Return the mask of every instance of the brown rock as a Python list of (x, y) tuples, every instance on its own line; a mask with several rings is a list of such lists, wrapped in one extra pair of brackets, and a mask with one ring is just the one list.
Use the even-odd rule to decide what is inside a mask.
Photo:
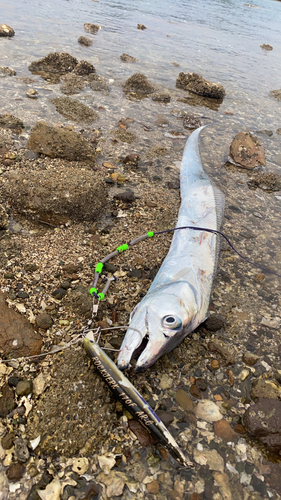
[(16, 407), (14, 391), (10, 388), (8, 384), (5, 384), (3, 388), (2, 389), (2, 396), (0, 399), (0, 417), (5, 417)]
[(247, 409), (244, 415), (243, 422), (249, 434), (259, 440), (266, 446), (267, 450), (273, 453), (279, 454), (281, 450), (281, 401), (266, 397), (268, 398), (261, 398), (258, 402)]
[(188, 395), (183, 389), (179, 389), (176, 394), (175, 398), (177, 402), (185, 411), (189, 412), (193, 412), (194, 406), (192, 401)]
[(85, 60), (81, 60), (75, 67), (73, 71), (73, 73), (77, 75), (82, 76), (88, 75), (96, 72), (95, 68), (92, 64)]
[(129, 419), (128, 424), (128, 425), (130, 429), (137, 437), (141, 445), (146, 447), (152, 445), (156, 443), (156, 441), (146, 429), (142, 426), (140, 422), (134, 419)]
[(143, 30), (147, 29), (145, 25), (141, 24), (137, 24), (137, 29), (142, 30)]
[(236, 433), (231, 427), (229, 423), (225, 420), (223, 419), (214, 423), (214, 431), (216, 435), (222, 439), (227, 442), (237, 442), (239, 436)]
[(273, 50), (273, 47), (269, 44), (263, 44), (259, 46), (264, 50), (271, 51)]
[(136, 58), (125, 53), (123, 53), (120, 57), (120, 58), (123, 62), (127, 62), (134, 63), (136, 62)]
[(281, 89), (276, 89), (278, 90), (274, 90), (269, 93), (270, 96), (274, 97), (279, 101), (281, 101)]
[(95, 163), (95, 154), (94, 150), (91, 146), (90, 143), (79, 134), (62, 128), (58, 129), (42, 121), (37, 123), (31, 132), (31, 134), (27, 144), (27, 148), (38, 153), (42, 153), (52, 158), (58, 157), (73, 161), (86, 161), (90, 163)]
[(55, 105), (57, 111), (62, 115), (68, 119), (76, 121), (79, 123), (91, 123), (96, 120), (97, 120), (99, 115), (93, 110), (88, 106), (75, 99), (68, 97), (58, 97), (51, 100), (51, 103)]
[(0, 78), (12, 76), (14, 76), (16, 75), (16, 71), (8, 67), (5, 67), (1, 66), (0, 69)]
[(251, 396), (254, 401), (257, 398), (273, 398), (278, 399), (276, 398), (281, 397), (281, 388), (278, 384), (273, 381), (261, 379), (258, 379), (258, 380), (254, 382), (251, 391)]
[(24, 128), (23, 122), (18, 118), (12, 115), (8, 114), (5, 113), (5, 114), (0, 115), (0, 128), (10, 129), (14, 130), (13, 129), (19, 130)]
[(222, 85), (210, 82), (204, 79), (201, 75), (194, 73), (186, 73), (180, 72), (176, 82), (176, 86), (185, 90), (192, 92), (201, 96), (207, 97), (215, 99), (223, 99), (225, 96), (225, 90)]
[(189, 113), (187, 113), (184, 118), (183, 120), (183, 124), (184, 128), (193, 130), (201, 126), (202, 124), (199, 118), (199, 117)]
[(161, 410), (157, 410), (156, 412), (158, 416), (162, 421), (166, 427), (170, 427), (168, 426), (174, 421), (174, 417), (172, 413), (167, 411)]
[(78, 60), (74, 57), (67, 53), (56, 52), (54, 53), (50, 53), (46, 56), (41, 59), (34, 61), (29, 65), (28, 69), (33, 73), (37, 73), (41, 71), (52, 73), (65, 74), (72, 71), (78, 63)]
[(159, 484), (157, 480), (153, 480), (153, 481), (147, 484), (147, 489), (148, 493), (150, 493), (156, 495), (159, 493)]
[(139, 161), (140, 161), (140, 156), (137, 154), (130, 154), (126, 156), (123, 161), (123, 164), (127, 164), (135, 166), (137, 166)]
[(146, 76), (140, 73), (136, 73), (134, 74), (128, 78), (124, 86), (123, 87), (124, 92), (135, 92), (139, 94), (149, 94), (154, 92), (155, 91), (155, 87), (149, 82)]
[(80, 36), (78, 39), (78, 43), (81, 45), (88, 47), (92, 45), (93, 41), (89, 38), (84, 36)]
[(89, 33), (95, 34), (102, 28), (100, 27), (102, 26), (91, 23), (84, 23), (84, 30)]
[(39, 328), (46, 330), (52, 327), (53, 321), (52, 317), (46, 312), (41, 312), (43, 313), (39, 313), (36, 318), (36, 326)]
[(153, 93), (151, 97), (153, 101), (158, 102), (162, 102), (166, 103), (170, 102), (171, 98), (170, 94), (166, 91), (159, 92)]
[(126, 191), (119, 193), (118, 192), (115, 196), (114, 194), (114, 199), (116, 199), (122, 201), (126, 203), (130, 203), (134, 201), (135, 201), (136, 198), (134, 192), (130, 190), (126, 190)]
[(0, 326), (0, 350), (3, 352), (4, 356), (21, 357), (35, 355), (40, 353), (43, 342), (40, 334), (35, 331), (33, 327), (27, 319), (19, 313), (8, 307), (5, 300), (5, 295), (0, 292), (0, 315), (1, 319)]
[(126, 130), (118, 129), (112, 131), (112, 135), (118, 140), (122, 142), (129, 143), (129, 144), (133, 142), (136, 138), (137, 136), (133, 133)]
[(25, 472), (25, 468), (21, 463), (17, 462), (15, 463), (14, 463), (6, 470), (6, 474), (9, 480), (14, 482), (20, 480), (23, 476)]
[(0, 37), (11, 37), (15, 35), (15, 33), (14, 29), (9, 26), (5, 24), (0, 24)]
[(67, 95), (70, 95), (80, 93), (85, 87), (87, 83), (84, 78), (78, 75), (74, 74), (74, 72), (71, 73), (66, 75), (65, 75), (62, 80), (63, 80), (60, 88), (61, 92)]
[(190, 388), (190, 394), (194, 397), (196, 397), (198, 399), (202, 399), (202, 394), (201, 392), (195, 384), (192, 384)]
[(1, 443), (2, 447), (6, 450), (11, 449), (13, 445), (13, 442), (15, 437), (15, 433), (13, 432), (9, 432), (2, 438)]
[(249, 132), (239, 132), (235, 137), (232, 142), (230, 148), (230, 156), (234, 162), (240, 166), (248, 169), (252, 169), (260, 165), (265, 166), (266, 164), (265, 152), (264, 148), (256, 136), (253, 135)]
[(235, 364), (236, 360), (236, 354), (234, 348), (233, 348), (228, 344), (218, 339), (213, 339), (215, 340), (210, 341), (208, 345), (209, 352), (216, 353), (218, 357), (220, 362), (223, 366), (227, 366), (233, 364)]
[(248, 182), (249, 187), (258, 187), (263, 190), (266, 191), (280, 191), (281, 189), (281, 176), (278, 174), (274, 172), (265, 172), (255, 177)]
[(63, 302), (74, 311), (74, 313), (86, 318), (90, 318), (92, 313), (92, 298), (89, 293), (89, 289), (80, 284), (66, 296)]
[(218, 360), (214, 359), (211, 361), (211, 366), (214, 370), (218, 370), (220, 368), (220, 364), (219, 364)]
[(243, 354), (243, 358), (242, 358), (245, 364), (247, 364), (249, 366), (253, 366), (259, 359), (259, 357), (252, 353), (253, 352), (248, 351)]
[(241, 424), (236, 424), (234, 427), (234, 431), (239, 434), (243, 435), (247, 432), (245, 427)]

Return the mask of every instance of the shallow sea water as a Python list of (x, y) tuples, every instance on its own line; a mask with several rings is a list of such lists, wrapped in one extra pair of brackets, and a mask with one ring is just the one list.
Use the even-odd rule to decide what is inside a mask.
[[(167, 175), (177, 177), (184, 144), (189, 132), (184, 129), (175, 108), (202, 116), (202, 123), (212, 123), (204, 132), (202, 142), (202, 159), (209, 175), (226, 194), (226, 204), (224, 230), (240, 251), (250, 259), (276, 270), (280, 269), (281, 194), (248, 189), (248, 174), (245, 170), (229, 166), (225, 167), (232, 138), (241, 130), (273, 130), (273, 136), (258, 135), (266, 150), (267, 164), (265, 171), (281, 172), (281, 136), (275, 133), (281, 126), (281, 103), (269, 96), (269, 91), (280, 88), (281, 60), (281, 3), (273, 0), (257, 0), (253, 6), (248, 6), (242, 1), (229, 0), (151, 1), (33, 0), (11, 0), (7, 2), (0, 1), (1, 20), (15, 29), (16, 35), (10, 39), (0, 39), (0, 66), (8, 66), (17, 71), (16, 77), (0, 78), (0, 113), (11, 113), (23, 120), (27, 130), (22, 134), (24, 142), (31, 127), (41, 119), (53, 124), (71, 124), (75, 130), (81, 130), (81, 125), (68, 121), (57, 112), (48, 99), (63, 95), (59, 85), (49, 83), (28, 71), (29, 64), (53, 51), (67, 52), (81, 60), (85, 59), (95, 65), (98, 74), (109, 79), (111, 90), (108, 95), (87, 89), (72, 97), (96, 109), (102, 107), (105, 111), (99, 111), (99, 120), (93, 124), (105, 137), (99, 164), (124, 152), (137, 152), (144, 159), (151, 147), (160, 145), (169, 149), (169, 156), (158, 158), (156, 167), (152, 165), (150, 175), (158, 175), (161, 183)], [(274, 329), (267, 338), (268, 330), (259, 330), (262, 317), (279, 318), (280, 304), (280, 279), (268, 275), (262, 284), (253, 279), (260, 271), (242, 262), (227, 251), (227, 247), (223, 244), (219, 272), (212, 297), (213, 307), (228, 320), (228, 333), (239, 351), (250, 334), (257, 336), (257, 353), (261, 356), (267, 352), (275, 370), (278, 366), (276, 355), (279, 331)], [(174, 88), (179, 71), (197, 72), (209, 80), (224, 85), (227, 94), (222, 104), (218, 105), (202, 99), (191, 99), (184, 91)], [(198, 342), (199, 334), (195, 334), (181, 345), (170, 358), (180, 367), (179, 357), (185, 368), (176, 375), (169, 365), (169, 373), (174, 381), (188, 380), (194, 366), (201, 369), (205, 377), (209, 361)], [(168, 90), (171, 95), (171, 102), (167, 104), (157, 103), (148, 98), (140, 100), (128, 99), (122, 91), (122, 83), (135, 72), (144, 73), (155, 85)], [(131, 146), (115, 146), (110, 140), (110, 131), (117, 126), (118, 119), (129, 116), (135, 120), (129, 129), (138, 136)], [(189, 481), (188, 475), (184, 487), (191, 489), (179, 498), (190, 498), (191, 491), (207, 497), (201, 478), (208, 482), (207, 473), (203, 466), (194, 480)], [(236, 498), (235, 475), (228, 473), (230, 478), (228, 489), (233, 496), (225, 496), (217, 486), (216, 500)], [(235, 465), (235, 447), (215, 443), (215, 447), (222, 449), (230, 464)], [(246, 483), (239, 484), (237, 498), (247, 500), (256, 498)], [(85, 22), (100, 24), (102, 28), (97, 35), (89, 35), (82, 30)], [(79, 46), (77, 40), (82, 34), (93, 39), (93, 45), (88, 48)], [(167, 361), (160, 361), (154, 366), (159, 380), (165, 372)], [(127, 64), (120, 61), (120, 55), (124, 52), (137, 58), (136, 64)], [(159, 117), (170, 120), (169, 128), (156, 127), (155, 120)], [(37, 100), (28, 99), (25, 94), (29, 87), (40, 92)], [(212, 444), (198, 432), (193, 445), (203, 442), (206, 447)], [(162, 497), (142, 495), (138, 492), (139, 498), (170, 498), (161, 484)], [(157, 391), (153, 366), (146, 377)], [(184, 134), (184, 138), (173, 138), (166, 133), (173, 129)], [(220, 377), (222, 370), (211, 382), (220, 385), (227, 384)], [(146, 376), (140, 375), (135, 381), (141, 391)], [(274, 50), (268, 52), (260, 49), (263, 42), (272, 45)], [(237, 378), (243, 366), (240, 360), (234, 371)], [(35, 80), (27, 86), (21, 79), (29, 76)], [(239, 402), (241, 383), (239, 391), (233, 390), (232, 397)], [(249, 463), (263, 462), (253, 453)], [(141, 174), (136, 174), (135, 191), (141, 182)], [(190, 453), (190, 443), (184, 442), (184, 435), (181, 443)], [(136, 28), (139, 22), (148, 28), (143, 31)], [(136, 498), (127, 491), (122, 498)], [(269, 494), (261, 493), (262, 498), (273, 497)], [(174, 477), (180, 482), (183, 477), (179, 474)], [(119, 236), (117, 228), (112, 238)], [(237, 408), (244, 408), (242, 403), (238, 403)], [(231, 277), (230, 281), (225, 280), (226, 275)]]

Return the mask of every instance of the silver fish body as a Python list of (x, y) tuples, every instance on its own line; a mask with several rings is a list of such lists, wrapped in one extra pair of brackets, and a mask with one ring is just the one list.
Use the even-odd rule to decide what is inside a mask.
[[(189, 229), (175, 231), (169, 251), (160, 268), (147, 294), (135, 308), (130, 316), (130, 323), (122, 344), (117, 363), (120, 369), (127, 369), (135, 352), (146, 338), (147, 345), (137, 360), (135, 368), (138, 371), (148, 368), (161, 356), (174, 348), (208, 316), (208, 308), (213, 281), (217, 266), (220, 246), (219, 235), (202, 231), (197, 231)], [(199, 152), (199, 137), (203, 126), (193, 132), (188, 139), (183, 154), (180, 178), (181, 198), (181, 204), (176, 227), (193, 226), (216, 230), (220, 229), (224, 211), (224, 195), (217, 187), (213, 185), (203, 168)]]

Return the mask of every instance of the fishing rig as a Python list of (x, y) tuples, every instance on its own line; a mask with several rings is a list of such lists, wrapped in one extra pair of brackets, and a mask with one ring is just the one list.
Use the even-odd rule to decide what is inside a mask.
[[(100, 329), (92, 330), (92, 325), (97, 314), (100, 301), (104, 299), (112, 281), (116, 280), (115, 276), (108, 278), (102, 291), (98, 292), (97, 286), (104, 264), (112, 258), (127, 250), (131, 247), (138, 243), (154, 236), (179, 230), (188, 230), (203, 231), (219, 235), (225, 239), (230, 246), (238, 255), (241, 258), (250, 264), (268, 273), (281, 277), (278, 273), (263, 267), (251, 261), (240, 253), (233, 245), (223, 232), (212, 229), (193, 226), (185, 226), (156, 232), (150, 231), (135, 239), (127, 243), (120, 246), (101, 260), (95, 267), (94, 281), (89, 291), (93, 298), (92, 318), (89, 321), (83, 332), (84, 342), (84, 346), (87, 352), (99, 374), (106, 383), (113, 394), (122, 404), (143, 426), (157, 441), (167, 449), (173, 458), (186, 468), (192, 468), (194, 465), (186, 457), (166, 427), (157, 415), (131, 383), (117, 367), (115, 363), (108, 357), (102, 348), (98, 345), (100, 334)], [(135, 328), (129, 327), (132, 329), (139, 331)], [(97, 341), (94, 339), (98, 335)]]

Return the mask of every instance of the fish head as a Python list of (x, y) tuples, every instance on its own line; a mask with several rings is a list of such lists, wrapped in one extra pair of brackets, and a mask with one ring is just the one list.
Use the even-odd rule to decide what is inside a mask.
[(152, 293), (147, 295), (135, 308), (131, 315), (130, 323), (121, 347), (117, 362), (119, 369), (127, 369), (130, 365), (131, 361), (135, 354), (139, 354), (135, 367), (135, 371), (141, 371), (150, 367), (160, 357), (174, 348), (182, 341), (185, 336), (193, 330), (197, 313), (197, 306), (193, 289), (185, 290), (184, 299), (183, 301), (178, 285), (177, 294), (173, 293), (175, 286), (171, 285), (161, 293), (156, 290)]

